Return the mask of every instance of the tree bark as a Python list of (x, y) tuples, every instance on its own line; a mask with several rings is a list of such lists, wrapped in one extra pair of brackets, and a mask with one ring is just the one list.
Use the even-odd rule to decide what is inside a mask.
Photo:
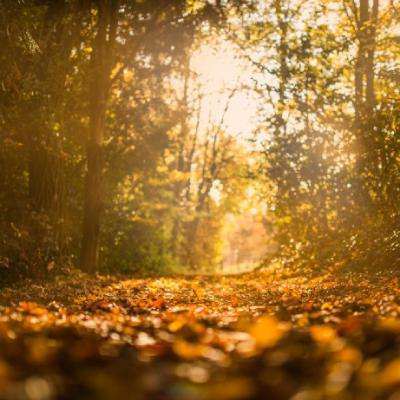
[(110, 76), (112, 65), (112, 56), (111, 52), (115, 38), (117, 19), (117, 0), (98, 0), (98, 15), (97, 32), (93, 48), (92, 71), (90, 86), (89, 113), (90, 118), (89, 127), (89, 136), (87, 146), (87, 171), (85, 187), (85, 194), (81, 256), (81, 268), (86, 271), (93, 272), (98, 268), (100, 223), (103, 206), (103, 188), (102, 183), (104, 162), (103, 157), (103, 147), (105, 132), (105, 122), (107, 101), (110, 87)]
[(369, 15), (369, 0), (360, 0), (359, 13), (359, 17), (356, 16), (357, 24), (358, 47), (355, 65), (354, 78), (355, 100), (354, 98), (355, 110), (355, 127), (359, 130), (361, 126), (364, 113), (365, 93), (365, 82), (366, 60), (367, 38), (367, 30)]
[(274, 5), (278, 23), (279, 33), (278, 55), (279, 61), (279, 87), (278, 91), (279, 95), (279, 106), (277, 116), (276, 130), (277, 130), (276, 134), (279, 135), (286, 132), (286, 123), (283, 117), (283, 109), (286, 103), (286, 91), (289, 74), (288, 63), (287, 65), (288, 49), (287, 39), (288, 31), (288, 27), (286, 11), (283, 9), (281, 0), (275, 0)]
[(357, 27), (358, 50), (355, 64), (354, 77), (354, 105), (355, 109), (354, 128), (358, 156), (356, 164), (357, 183), (360, 200), (367, 205), (371, 205), (371, 197), (368, 190), (368, 180), (365, 178), (369, 170), (378, 168), (379, 161), (376, 156), (376, 143), (377, 139), (374, 135), (373, 129), (374, 119), (374, 110), (376, 101), (375, 88), (375, 79), (374, 64), (376, 41), (376, 34), (379, 6), (379, 0), (372, 0), (372, 5), (370, 8), (370, 0), (360, 0), (358, 15), (355, 15)]
[[(66, 58), (69, 54), (61, 53), (60, 49), (68, 48), (67, 37), (64, 31), (65, 19), (70, 11), (64, 0), (56, 0), (48, 5), (44, 18), (44, 23), (38, 35), (38, 41), (41, 52), (37, 57), (37, 61), (33, 66), (33, 72), (38, 87), (36, 97), (32, 101), (31, 110), (32, 114), (28, 126), (25, 139), (29, 152), (29, 167), (28, 171), (30, 204), (34, 211), (56, 211), (59, 206), (60, 194), (60, 179), (61, 175), (59, 165), (57, 161), (58, 155), (57, 151), (59, 144), (46, 123), (49, 113), (58, 112), (56, 104), (63, 92), (55, 90), (54, 85), (43, 85), (50, 74), (54, 73), (54, 60), (58, 60), (61, 64), (66, 62)], [(58, 82), (63, 82), (65, 74), (60, 74), (56, 76)], [(49, 95), (52, 99), (51, 107), (45, 100)], [(35, 105), (40, 103), (41, 107)]]
[(373, 0), (370, 18), (369, 17), (368, 36), (367, 50), (366, 73), (366, 107), (368, 114), (374, 111), (376, 101), (375, 86), (375, 73), (374, 69), (375, 65), (376, 33), (379, 8), (379, 0)]

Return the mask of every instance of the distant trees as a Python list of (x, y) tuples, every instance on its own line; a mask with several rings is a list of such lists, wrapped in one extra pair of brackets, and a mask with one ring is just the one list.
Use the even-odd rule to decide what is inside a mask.
[(232, 99), (240, 88), (233, 81), (233, 86), (216, 95), (223, 101), (218, 110), (210, 110), (207, 88), (203, 87), (204, 83), (196, 77), (196, 73), (192, 69), (189, 54), (182, 69), (182, 84), (177, 93), (176, 103), (181, 117), (177, 129), (171, 132), (171, 146), (168, 150), (168, 157), (165, 161), (170, 175), (168, 181), (172, 181), (172, 193), (174, 201), (172, 209), (172, 220), (171, 249), (177, 258), (176, 262), (194, 269), (213, 269), (222, 256), (221, 235), (224, 215), (237, 207), (243, 197), (243, 187), (247, 186), (248, 174), (248, 164), (246, 157), (250, 157), (250, 152), (246, 153), (238, 138), (226, 131), (225, 120)]
[(70, 160), (66, 155), (67, 148), (71, 149), (74, 144), (65, 123), (68, 119), (71, 127), (75, 111), (71, 108), (66, 112), (68, 104), (76, 93), (71, 76), (73, 65), (70, 61), (71, 52), (80, 44), (82, 13), (76, 2), (59, 1), (41, 5), (32, 1), (16, 2), (2, 1), (1, 6), (2, 25), (1, 32), (3, 44), (1, 57), (4, 68), (1, 78), (1, 130), (3, 170), (5, 186), (1, 207), (5, 216), (2, 220), (4, 265), (11, 266), (33, 270), (40, 265), (46, 266), (55, 256), (63, 256), (70, 238), (66, 221), (68, 189), (65, 173)]
[[(171, 152), (177, 163), (177, 173), (190, 174), (190, 170), (196, 148), (196, 133), (190, 154), (186, 158), (187, 140), (192, 140), (189, 125), (187, 103), (190, 74), (188, 67), (188, 52), (198, 30), (203, 21), (213, 22), (218, 16), (217, 11), (210, 4), (201, 2), (188, 3), (172, 0), (162, 6), (153, 1), (145, 2), (141, 5), (111, 1), (100, 1), (98, 8), (98, 26), (92, 54), (92, 83), (89, 96), (89, 126), (88, 167), (86, 183), (81, 263), (84, 270), (96, 270), (100, 228), (100, 219), (104, 194), (102, 190), (103, 164), (102, 148), (105, 137), (105, 123), (107, 111), (113, 108), (107, 102), (118, 101), (121, 94), (118, 84), (122, 78), (126, 104), (128, 115), (120, 119), (109, 117), (109, 125), (117, 130), (122, 128), (122, 135), (131, 134), (144, 136), (147, 126), (154, 131), (154, 139), (160, 143), (150, 143), (158, 153), (153, 168), (162, 160), (163, 152), (170, 144), (169, 130), (178, 129), (178, 140), (177, 153)], [(167, 79), (174, 74), (179, 76), (181, 72), (184, 89), (176, 110), (170, 109), (165, 122), (161, 118), (170, 98), (162, 93), (170, 84)], [(151, 104), (150, 114), (139, 116), (143, 125), (131, 127), (135, 130), (129, 133), (126, 117), (138, 112), (141, 103), (147, 107)], [(179, 198), (184, 187), (181, 182), (175, 182), (174, 197)], [(178, 228), (179, 221), (175, 216), (173, 231), (165, 234), (174, 236)], [(140, 143), (137, 153), (140, 158), (145, 156), (144, 143)], [(137, 84), (133, 80), (148, 79), (148, 87), (141, 82)], [(187, 186), (185, 197), (189, 196), (190, 190)], [(151, 171), (140, 171), (145, 176)], [(127, 170), (125, 176), (129, 176), (132, 172)], [(185, 185), (190, 185), (190, 177)], [(119, 12), (120, 16), (119, 24), (117, 17)], [(113, 87), (114, 93), (109, 92)], [(131, 110), (136, 106), (138, 110)]]
[(266, 3), (246, 2), (250, 7), (241, 13), (241, 18), (231, 23), (237, 27), (229, 32), (259, 72), (256, 81), (255, 90), (264, 96), (265, 109), (260, 108), (260, 115), (265, 115), (265, 122), (259, 129), (265, 136), (265, 173), (275, 189), (274, 212), (269, 215), (278, 228), (277, 235), (283, 252), (302, 260), (309, 265), (340, 261), (377, 262), (375, 254), (385, 254), (385, 260), (399, 259), (400, 255), (397, 239), (399, 232), (398, 223), (393, 223), (400, 210), (393, 206), (393, 197), (398, 198), (399, 190), (386, 189), (384, 182), (389, 181), (397, 186), (399, 174), (399, 143), (397, 139), (399, 126), (392, 118), (398, 112), (399, 93), (397, 89), (393, 90), (399, 69), (399, 52), (394, 33), (399, 25), (397, 2), (381, 4), (378, 0), (345, 1), (341, 2), (324, 1), (317, 4), (272, 0)]
[[(0, 6), (1, 69), (0, 74), (0, 267), (6, 277), (14, 271), (38, 274), (69, 264), (79, 264), (88, 272), (103, 267), (129, 271), (139, 267), (155, 270), (188, 263), (191, 268), (209, 268), (221, 260), (221, 229), (225, 214), (239, 211), (250, 178), (261, 184), (269, 207), (263, 219), (271, 225), (284, 255), (316, 265), (327, 262), (398, 260), (400, 201), (399, 85), (400, 55), (398, 35), (400, 7), (397, 1), (385, 2), (377, 0), (307, 2), (280, 0), (257, 1), (155, 0), (137, 1), (111, 0), (1, 1)], [(211, 47), (217, 39), (229, 41), (246, 63), (253, 87), (233, 83), (224, 93), (225, 104), (209, 118), (203, 114), (210, 97), (190, 64), (192, 55), (204, 42)], [(253, 166), (250, 161), (252, 153), (227, 129), (224, 119), (236, 92), (251, 89), (260, 102), (253, 150), (263, 146)]]
[[(0, 55), (4, 67), (0, 76), (1, 104), (1, 163), (4, 172), (1, 182), (2, 233), (0, 262), (5, 268), (6, 275), (12, 271), (38, 272), (58, 268), (69, 260), (76, 265), (79, 260), (83, 269), (93, 271), (99, 268), (99, 249), (104, 264), (110, 264), (110, 256), (116, 257), (115, 264), (124, 263), (124, 251), (120, 251), (121, 237), (131, 224), (141, 226), (134, 236), (138, 242), (129, 245), (129, 263), (144, 263), (144, 258), (156, 260), (158, 256), (148, 249), (141, 251), (142, 244), (156, 241), (165, 234), (152, 225), (151, 206), (146, 210), (146, 200), (151, 198), (153, 189), (151, 182), (169, 145), (169, 131), (179, 124), (180, 114), (170, 105), (167, 78), (180, 69), (182, 57), (203, 22), (215, 23), (219, 11), (209, 3), (172, 0), (164, 4), (154, 0), (131, 2), (116, 0), (81, 1), (65, 0), (41, 2), (27, 0), (22, 2), (0, 2), (2, 22), (0, 34), (4, 44)], [(139, 215), (142, 211), (148, 214), (145, 228), (131, 214)], [(135, 193), (134, 201), (129, 193)]]

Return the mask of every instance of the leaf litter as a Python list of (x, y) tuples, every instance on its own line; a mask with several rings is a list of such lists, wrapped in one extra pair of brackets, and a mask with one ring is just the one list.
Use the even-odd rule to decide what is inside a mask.
[(0, 399), (119, 399), (190, 400), (289, 399), (296, 400), (341, 399), (400, 399), (400, 291), (395, 273), (328, 273), (317, 276), (293, 276), (278, 270), (268, 270), (231, 277), (169, 277), (138, 279), (120, 279), (104, 276), (89, 276), (72, 269), (69, 274), (40, 285), (27, 281), (2, 291), (0, 301)]

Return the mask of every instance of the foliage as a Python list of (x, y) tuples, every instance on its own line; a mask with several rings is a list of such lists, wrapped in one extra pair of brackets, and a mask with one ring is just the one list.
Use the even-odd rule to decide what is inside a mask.
[(227, 34), (240, 46), (244, 56), (254, 65), (255, 89), (265, 101), (260, 109), (261, 123), (257, 131), (264, 143), (265, 162), (260, 171), (271, 183), (274, 195), (268, 219), (276, 226), (276, 238), (281, 246), (281, 255), (287, 259), (305, 265), (313, 264), (317, 268), (337, 262), (384, 268), (398, 262), (400, 256), (396, 242), (399, 211), (398, 170), (399, 126), (397, 117), (399, 95), (392, 71), (398, 71), (399, 49), (389, 29), (398, 29), (397, 4), (384, 4), (377, 1), (335, 3), (328, 1), (311, 4), (304, 8), (301, 2), (295, 7), (285, 0), (264, 3), (252, 2), (250, 9), (240, 10), (241, 21), (233, 20)]
[[(1, 58), (4, 67), (0, 76), (2, 103), (0, 110), (1, 147), (0, 160), (2, 171), (0, 206), (2, 211), (2, 228), (1, 257), (4, 275), (46, 273), (49, 262), (57, 269), (69, 258), (69, 262), (78, 263), (81, 224), (85, 192), (87, 134), (90, 130), (93, 65), (93, 58), (99, 13), (96, 4), (71, 0), (64, 0), (56, 3), (25, 1), (13, 3), (1, 1), (2, 21), (1, 35), (3, 43)], [(182, 59), (188, 59), (188, 52), (205, 23), (209, 27), (218, 21), (218, 9), (205, 2), (169, 1), (167, 7), (159, 7), (159, 2), (150, 0), (138, 3), (118, 1), (116, 38), (112, 56), (108, 54), (106, 63), (112, 63), (105, 119), (106, 127), (102, 145), (102, 206), (104, 217), (101, 232), (101, 258), (105, 267), (120, 270), (150, 269), (160, 271), (178, 263), (176, 252), (171, 251), (172, 221), (176, 219), (172, 199), (176, 190), (171, 183), (173, 171), (165, 171), (166, 157), (177, 159), (178, 155), (171, 132), (178, 129), (187, 105), (173, 100), (180, 90), (176, 82), (183, 79)]]

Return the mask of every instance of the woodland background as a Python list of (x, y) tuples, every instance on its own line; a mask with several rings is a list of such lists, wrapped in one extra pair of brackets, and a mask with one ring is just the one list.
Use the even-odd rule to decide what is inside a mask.
[[(268, 233), (268, 240), (279, 248), (274, 255), (293, 267), (321, 269), (334, 265), (380, 269), (396, 265), (400, 256), (400, 101), (400, 5), (397, 1), (373, 0), (313, 1), (267, 0), (263, 1), (149, 0), (135, 1), (113, 0), (1, 0), (0, 5), (0, 172), (0, 272), (3, 280), (25, 275), (41, 277), (73, 264), (89, 271), (166, 273), (170, 272), (216, 270), (221, 263), (222, 233), (227, 215), (248, 215), (248, 187), (257, 199), (257, 212), (252, 214)], [(223, 109), (218, 120), (204, 122), (200, 117), (207, 93), (191, 65), (192, 56), (201, 46), (218, 47), (222, 39), (243, 62), (251, 80), (227, 88), (226, 107), (237, 91), (251, 92), (258, 100), (257, 117), (246, 145), (226, 128)]]

